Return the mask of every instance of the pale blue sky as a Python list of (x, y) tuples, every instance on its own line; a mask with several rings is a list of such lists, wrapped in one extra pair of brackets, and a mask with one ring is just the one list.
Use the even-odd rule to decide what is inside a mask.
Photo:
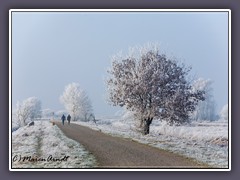
[(110, 57), (120, 51), (127, 52), (129, 47), (138, 45), (142, 45), (149, 42), (159, 43), (161, 48), (167, 55), (174, 56), (192, 67), (191, 75), (213, 80), (214, 96), (217, 103), (217, 111), (228, 102), (228, 12), (139, 12), (137, 13), (129, 12), (37, 12), (13, 12), (12, 21), (12, 90), (13, 105), (31, 96), (37, 96), (42, 102), (43, 108), (49, 108), (55, 110), (65, 109), (59, 101), (59, 97), (62, 93), (66, 85), (72, 82), (77, 82), (88, 94), (92, 102), (96, 115), (113, 115), (117, 109), (110, 106), (106, 103), (106, 87), (104, 83), (104, 77), (106, 77), (106, 70), (110, 65)]

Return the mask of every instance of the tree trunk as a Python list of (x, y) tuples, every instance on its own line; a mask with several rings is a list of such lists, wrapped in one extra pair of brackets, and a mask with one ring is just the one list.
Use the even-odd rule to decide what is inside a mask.
[(150, 125), (152, 122), (153, 118), (146, 118), (148, 119), (144, 119), (143, 133), (145, 135), (149, 134)]
[(144, 119), (142, 118), (141, 117), (139, 128), (143, 128), (144, 123)]

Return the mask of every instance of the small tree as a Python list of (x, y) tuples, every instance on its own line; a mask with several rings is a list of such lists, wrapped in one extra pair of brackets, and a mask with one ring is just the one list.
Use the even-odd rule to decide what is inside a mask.
[(17, 120), (19, 124), (19, 126), (24, 126), (30, 121), (31, 121), (36, 118), (40, 118), (41, 116), (41, 102), (38, 98), (34, 97), (30, 97), (22, 102), (23, 103), (17, 102), (17, 106), (16, 111), (15, 110)]
[(92, 114), (92, 107), (91, 102), (86, 93), (86, 92), (81, 89), (79, 84), (75, 83), (71, 83), (65, 87), (65, 91), (64, 92), (60, 97), (61, 104), (62, 103), (63, 103), (67, 111), (71, 114), (73, 121), (75, 121), (79, 119), (82, 120), (88, 121), (90, 114)]
[(55, 114), (54, 110), (48, 109), (43, 109), (42, 112), (42, 117), (45, 118), (54, 118)]
[(228, 104), (227, 104), (225, 105), (224, 105), (220, 113), (220, 118), (223, 120), (228, 121)]
[(141, 122), (143, 134), (149, 134), (149, 128), (153, 118), (159, 118), (168, 121), (170, 125), (175, 123), (180, 124), (188, 121), (189, 113), (195, 110), (195, 106), (199, 100), (203, 100), (203, 91), (192, 92), (190, 83), (186, 80), (186, 76), (190, 70), (190, 68), (186, 68), (183, 64), (179, 64), (175, 61), (167, 58), (164, 54), (160, 54), (157, 48), (152, 46), (134, 49), (133, 49), (128, 56), (124, 57), (120, 55), (112, 57), (112, 67), (108, 70), (109, 76), (107, 82), (110, 102), (114, 105), (125, 106), (128, 110), (132, 111)]
[(209, 80), (211, 79), (205, 80), (202, 78), (198, 78), (193, 84), (193, 91), (199, 90), (205, 92), (204, 96), (205, 100), (203, 101), (199, 101), (195, 111), (193, 113), (191, 117), (191, 119), (196, 121), (199, 120), (209, 120), (211, 121), (216, 120), (216, 104), (213, 95), (213, 90), (212, 85), (213, 81)]

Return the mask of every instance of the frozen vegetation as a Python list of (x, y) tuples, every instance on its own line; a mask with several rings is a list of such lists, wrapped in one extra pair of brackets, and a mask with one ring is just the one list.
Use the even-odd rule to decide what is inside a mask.
[(115, 117), (105, 117), (97, 118), (97, 123), (91, 122), (74, 122), (82, 125), (87, 126), (93, 129), (99, 130), (105, 133), (126, 138), (130, 138), (136, 141), (173, 152), (189, 157), (193, 158), (197, 161), (208, 164), (209, 167), (218, 168), (228, 168), (228, 121), (218, 121), (210, 122), (206, 121), (198, 122), (194, 122), (188, 125), (182, 126), (170, 126), (166, 123), (155, 120), (151, 126), (150, 135), (144, 135), (136, 130), (136, 126), (134, 122), (130, 120), (128, 116), (117, 116)]
[(205, 100), (205, 91), (198, 88), (198, 86), (194, 87), (189, 79), (189, 73), (191, 68), (182, 63), (178, 62), (174, 58), (170, 58), (164, 54), (160, 52), (159, 47), (153, 44), (148, 44), (141, 47), (135, 47), (130, 49), (128, 55), (118, 54), (112, 57), (111, 68), (107, 71), (109, 76), (107, 80), (108, 101), (114, 106), (118, 106), (123, 107), (129, 111), (133, 112), (134, 117), (139, 121), (142, 133), (146, 135), (150, 132), (149, 128), (152, 123), (153, 119), (163, 119), (172, 125), (175, 124), (184, 124), (190, 120), (190, 116), (195, 110), (199, 102)]
[(20, 127), (24, 126), (28, 123), (34, 119), (39, 118), (41, 118), (41, 101), (36, 97), (30, 97), (21, 102), (17, 102), (16, 107), (16, 108), (14, 111), (14, 116), (13, 125), (14, 125), (16, 129)]
[(71, 83), (66, 86), (64, 91), (62, 95), (60, 97), (60, 101), (63, 105), (64, 103), (65, 108), (71, 115), (73, 120), (81, 119), (82, 120), (87, 121), (93, 112), (92, 105), (90, 100), (86, 92), (79, 87), (81, 86), (77, 83)]
[(49, 121), (35, 121), (35, 124), (32, 126), (27, 126), (21, 127), (17, 130), (12, 133), (12, 168), (90, 168), (96, 165), (96, 161), (93, 155), (88, 152), (77, 142), (66, 137), (56, 125), (52, 125)]

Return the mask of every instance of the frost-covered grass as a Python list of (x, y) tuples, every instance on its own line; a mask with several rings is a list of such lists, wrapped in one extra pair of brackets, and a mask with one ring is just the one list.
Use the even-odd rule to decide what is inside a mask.
[[(93, 155), (88, 152), (77, 142), (66, 137), (56, 125), (52, 125), (49, 121), (35, 121), (35, 125), (22, 127), (12, 133), (12, 168), (88, 168), (96, 166), (96, 161)], [(27, 157), (31, 157), (30, 159), (26, 159)]]
[(228, 168), (228, 123), (226, 122), (214, 121), (216, 122), (196, 122), (189, 125), (183, 126), (169, 126), (165, 123), (155, 120), (150, 127), (150, 134), (145, 136), (140, 133), (136, 131), (135, 125), (132, 120), (126, 118), (116, 117), (108, 118), (110, 117), (102, 117), (98, 119), (97, 124), (90, 122), (76, 122), (79, 124), (110, 134), (114, 136), (120, 136), (126, 138), (130, 138), (136, 141), (147, 144), (192, 158), (199, 162), (207, 164), (211, 167), (216, 168)]

